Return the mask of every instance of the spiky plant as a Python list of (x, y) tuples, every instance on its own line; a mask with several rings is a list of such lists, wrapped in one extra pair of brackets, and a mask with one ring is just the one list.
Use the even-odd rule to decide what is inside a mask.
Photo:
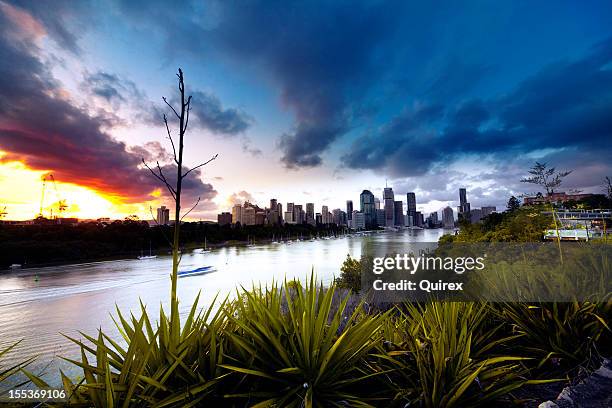
[(598, 353), (597, 346), (601, 338), (610, 332), (610, 321), (612, 306), (611, 302), (598, 304), (589, 302), (579, 302), (578, 301), (559, 303), (507, 303), (497, 308), (499, 315), (512, 326), (514, 332), (521, 335), (520, 350), (521, 354), (535, 358), (538, 363), (537, 369), (552, 361), (557, 366), (571, 368), (583, 364), (598, 363), (596, 358)]
[(498, 354), (497, 349), (504, 343), (512, 340), (511, 337), (500, 336), (497, 327), (490, 322), (488, 306), (484, 304), (457, 302), (430, 302), (423, 304), (405, 304), (397, 317), (392, 320), (394, 327), (385, 329), (397, 332), (392, 337), (395, 342), (388, 355), (394, 358), (401, 374), (407, 371), (408, 375), (394, 377), (398, 383), (398, 398), (418, 403), (425, 407), (465, 407), (488, 406), (494, 400), (520, 387), (527, 382), (520, 374), (524, 371), (520, 363), (526, 358)]
[[(0, 350), (0, 386), (10, 379), (13, 379), (22, 369), (26, 367), (35, 360), (35, 357), (31, 357), (22, 361), (19, 361), (7, 367), (6, 368), (4, 363), (8, 354), (16, 348), (20, 344), (22, 340), (20, 340)], [(17, 384), (11, 384), (10, 388), (0, 387), (0, 397), (5, 394), (11, 389), (27, 384), (30, 381), (26, 380), (24, 381), (17, 381)]]
[[(224, 325), (228, 322), (221, 310), (225, 307), (225, 302), (215, 311), (215, 301), (203, 312), (197, 312), (199, 294), (177, 338), (171, 335), (172, 327), (162, 307), (158, 325), (153, 325), (145, 307), (141, 303), (141, 315), (138, 319), (132, 315), (127, 320), (118, 309), (116, 325), (122, 336), (126, 346), (121, 345), (100, 329), (96, 338), (81, 332), (86, 341), (67, 337), (81, 348), (81, 360), (65, 359), (83, 369), (83, 379), (76, 384), (62, 372), (61, 377), (71, 405), (101, 407), (186, 407), (198, 405), (205, 401), (215, 401), (215, 386), (225, 377), (219, 366), (222, 357)], [(46, 383), (38, 378), (30, 376), (38, 387), (49, 387)]]
[(350, 313), (347, 306), (350, 297), (346, 296), (334, 307), (336, 287), (333, 283), (328, 289), (316, 285), (313, 275), (305, 286), (300, 283), (294, 284), (294, 290), (274, 284), (270, 287), (251, 291), (243, 290), (233, 315), (227, 315), (236, 328), (229, 336), (232, 345), (224, 367), (245, 377), (238, 392), (230, 396), (245, 398), (249, 406), (256, 403), (260, 406), (306, 407), (327, 406), (369, 406), (368, 398), (373, 390), (359, 386), (381, 372), (368, 363), (368, 356), (381, 341), (380, 329), (386, 315), (365, 316), (360, 304)]

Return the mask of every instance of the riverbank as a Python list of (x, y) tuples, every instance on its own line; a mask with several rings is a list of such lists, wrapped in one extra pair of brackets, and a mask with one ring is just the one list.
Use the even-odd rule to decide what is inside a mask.
[[(0, 224), (0, 269), (16, 264), (32, 267), (48, 266), (82, 262), (130, 258), (151, 252), (160, 256), (170, 250), (173, 231), (171, 226), (159, 226), (149, 227), (148, 223), (130, 220), (124, 220), (109, 224), (93, 223), (86, 223), (74, 225), (58, 225), (38, 224), (21, 226), (4, 224)], [(346, 233), (348, 229), (332, 225), (320, 226), (286, 224), (282, 226), (237, 226), (202, 223), (186, 223), (181, 226), (181, 247), (187, 250), (203, 247), (206, 242), (207, 247), (214, 248), (252, 243), (263, 243), (281, 240), (340, 235)]]
[[(149, 255), (149, 251), (135, 250), (104, 256), (66, 259), (50, 262), (21, 264), (20, 269), (40, 268), (71, 265), (99, 262), (136, 259), (142, 255)], [(250, 245), (266, 245), (276, 243), (283, 244), (297, 242), (311, 241), (313, 238), (301, 239), (300, 238), (280, 240), (276, 238), (270, 237), (256, 240), (229, 240), (211, 243), (206, 242), (206, 248), (209, 250), (217, 250), (222, 248), (235, 247), (246, 247)], [(315, 240), (334, 239), (347, 236), (348, 237), (369, 235), (375, 233), (382, 233), (393, 232), (395, 231), (382, 230), (373, 230), (344, 233), (329, 237), (314, 238)], [(189, 242), (182, 246), (182, 251), (186, 253), (198, 250), (204, 248), (204, 242)], [(157, 256), (171, 255), (171, 249), (157, 249), (151, 250), (150, 254)], [(10, 270), (10, 264), (0, 265), (0, 272)]]

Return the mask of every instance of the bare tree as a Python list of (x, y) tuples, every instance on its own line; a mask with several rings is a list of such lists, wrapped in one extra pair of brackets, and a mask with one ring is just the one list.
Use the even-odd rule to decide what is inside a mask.
[(604, 190), (603, 190), (606, 195), (608, 199), (608, 200), (612, 200), (612, 179), (608, 176), (606, 176), (605, 179), (604, 186)]
[(163, 183), (175, 202), (175, 216), (174, 233), (172, 247), (172, 260), (173, 258), (171, 281), (171, 303), (170, 324), (172, 328), (171, 333), (180, 336), (180, 325), (177, 292), (178, 268), (180, 262), (179, 253), (179, 243), (180, 223), (200, 203), (200, 196), (185, 214), (181, 215), (181, 201), (182, 181), (192, 172), (206, 165), (217, 158), (218, 154), (213, 155), (209, 160), (189, 169), (183, 167), (184, 136), (188, 128), (192, 97), (186, 97), (183, 73), (179, 67), (178, 74), (178, 88), (180, 96), (180, 109), (175, 109), (164, 96), (162, 100), (171, 110), (178, 122), (178, 139), (175, 144), (167, 117), (164, 113), (163, 119), (172, 150), (173, 160), (177, 167), (176, 182), (173, 186), (168, 180), (158, 160), (155, 167), (150, 166), (142, 159), (144, 166), (150, 171), (153, 176)]
[(561, 185), (563, 179), (573, 171), (556, 172), (554, 167), (548, 168), (546, 163), (541, 163), (537, 162), (529, 171), (530, 176), (520, 180), (521, 182), (539, 185), (544, 187), (548, 196), (552, 195), (555, 189)]

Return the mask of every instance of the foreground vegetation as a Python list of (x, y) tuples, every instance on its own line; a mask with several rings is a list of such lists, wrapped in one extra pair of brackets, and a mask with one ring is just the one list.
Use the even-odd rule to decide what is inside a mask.
[[(60, 373), (72, 405), (97, 407), (134, 406), (182, 407), (195, 405), (248, 407), (253, 406), (405, 406), (409, 403), (427, 407), (465, 407), (488, 406), (494, 401), (510, 404), (523, 386), (568, 380), (582, 367), (595, 367), (602, 356), (610, 356), (612, 303), (496, 304), (461, 302), (427, 302), (415, 304), (400, 304), (387, 308), (375, 307), (354, 294), (333, 284), (325, 289), (312, 278), (304, 285), (295, 281), (288, 284), (238, 291), (234, 300), (223, 300), (201, 311), (196, 300), (186, 320), (176, 326), (162, 310), (159, 316), (150, 316), (143, 305), (139, 315), (125, 316), (117, 310), (117, 328), (124, 341), (116, 342), (114, 333), (83, 334), (83, 340), (69, 339), (81, 347), (81, 358), (70, 361), (82, 369), (83, 377), (69, 378)], [(45, 388), (46, 383), (24, 370), (37, 386)]]

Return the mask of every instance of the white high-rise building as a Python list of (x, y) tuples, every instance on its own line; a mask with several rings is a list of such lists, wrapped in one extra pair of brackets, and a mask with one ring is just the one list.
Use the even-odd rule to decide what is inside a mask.
[(235, 204), (232, 209), (232, 223), (236, 224), (237, 223), (243, 224), (243, 209), (241, 204)]

